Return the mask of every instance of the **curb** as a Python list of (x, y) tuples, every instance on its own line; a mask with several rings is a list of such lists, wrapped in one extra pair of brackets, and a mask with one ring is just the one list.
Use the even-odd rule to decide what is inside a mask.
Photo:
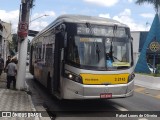
[[(36, 112), (36, 110), (33, 104), (31, 97), (31, 95), (28, 95), (29, 100), (31, 107), (32, 111)], [(40, 120), (40, 118), (39, 117), (35, 117), (35, 119), (33, 120)]]
[[(28, 96), (29, 101), (31, 106), (31, 110), (34, 112), (36, 112), (37, 111), (32, 101), (31, 95), (29, 94), (33, 93), (29, 90), (29, 86), (26, 82), (25, 80), (25, 86), (26, 92)], [(35, 117), (35, 119), (33, 120), (51, 120), (51, 119), (48, 114), (48, 117)], [(42, 110), (47, 112), (43, 106), (42, 107), (41, 109), (44, 109)]]
[(136, 85), (144, 87), (151, 89), (158, 90), (160, 90), (160, 77), (156, 77), (145, 75), (136, 74), (135, 77), (134, 81), (135, 85)]
[[(28, 97), (31, 107), (31, 110), (35, 112), (36, 112), (36, 110), (34, 104), (33, 104), (31, 96), (28, 92), (30, 92), (29, 89), (29, 87), (27, 83), (26, 82), (25, 80), (25, 86)], [(39, 117), (35, 117), (35, 120), (40, 120), (40, 118)]]

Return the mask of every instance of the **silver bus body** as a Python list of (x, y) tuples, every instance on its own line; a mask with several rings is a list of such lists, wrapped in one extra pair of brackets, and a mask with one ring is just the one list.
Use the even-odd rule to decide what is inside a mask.
[[(88, 23), (92, 25), (109, 26), (114, 26), (122, 28), (127, 28), (129, 29), (126, 25), (121, 23), (114, 20), (104, 18), (87, 16), (77, 15), (64, 15), (59, 17), (52, 23), (39, 33), (32, 41), (31, 45), (34, 49), (31, 49), (32, 55), (31, 59), (30, 70), (37, 80), (46, 87), (49, 88), (51, 93), (61, 99), (99, 99), (104, 98), (108, 99), (113, 98), (128, 97), (133, 95), (134, 87), (134, 72), (133, 74), (134, 68), (132, 63), (132, 65), (128, 62), (116, 62), (114, 66), (119, 67), (123, 67), (119, 65), (122, 64), (127, 68), (123, 69), (98, 70), (97, 68), (87, 69), (84, 67), (78, 67), (75, 65), (70, 64), (66, 62), (68, 60), (64, 60), (64, 52), (66, 52), (63, 48), (67, 46), (67, 51), (70, 47), (66, 45), (64, 38), (64, 46), (60, 49), (59, 58), (59, 70), (58, 74), (60, 74), (58, 79), (55, 80), (55, 81), (59, 81), (59, 88), (56, 88), (55, 92), (55, 85), (54, 79), (57, 70), (52, 68), (56, 65), (54, 56), (55, 50), (55, 41), (59, 40), (56, 38), (56, 34), (62, 31), (68, 35), (69, 31), (65, 31), (64, 23), (84, 24)], [(101, 45), (100, 42), (106, 38), (100, 39), (100, 37), (95, 37), (92, 41), (92, 39), (88, 37), (83, 37), (86, 35), (82, 35), (82, 39), (79, 37), (74, 39), (80, 39), (80, 42), (84, 42), (85, 39), (91, 42), (97, 41), (96, 43)], [(74, 74), (83, 81), (82, 83), (69, 79), (69, 77), (73, 78)], [(52, 51), (50, 57), (52, 58), (46, 58), (47, 54), (46, 52), (49, 45)], [(43, 59), (39, 62), (35, 56), (39, 56), (38, 55), (37, 51), (40, 52), (40, 58)], [(127, 58), (133, 63), (133, 58), (131, 61), (130, 59), (133, 57), (133, 52), (129, 55), (131, 58)], [(109, 82), (112, 75), (113, 77), (112, 82)], [(95, 45), (90, 44), (91, 48), (95, 46)], [(41, 50), (37, 49), (39, 44)], [(93, 78), (89, 79), (90, 75)], [(67, 42), (69, 42), (69, 40), (67, 37)], [(118, 47), (117, 50), (122, 48)], [(133, 51), (129, 50), (128, 53)], [(130, 36), (127, 36), (129, 40)], [(47, 59), (51, 59), (47, 62)], [(43, 67), (47, 65), (49, 67)], [(95, 35), (91, 35), (92, 37)], [(97, 55), (98, 53), (94, 53)], [(117, 55), (119, 57), (118, 52)], [(96, 77), (94, 80), (94, 76)], [(94, 82), (92, 85), (92, 81)], [(73, 77), (72, 75), (73, 72)], [(114, 36), (113, 37), (114, 40)]]
[[(86, 85), (78, 83), (75, 82), (62, 77), (61, 80), (61, 90), (63, 91), (61, 97), (61, 98), (68, 99), (100, 99), (100, 94), (105, 93), (112, 93), (112, 98), (128, 97), (133, 95), (134, 89), (134, 82), (133, 80), (130, 82), (126, 84), (108, 85)], [(92, 71), (88, 70), (78, 69), (77, 68), (66, 65), (66, 68), (78, 74), (82, 73), (86, 73), (106, 75), (109, 74), (114, 76), (116, 74), (130, 73), (130, 75), (133, 71), (133, 68), (127, 69), (129, 70), (115, 71), (108, 71), (110, 72), (102, 71)]]

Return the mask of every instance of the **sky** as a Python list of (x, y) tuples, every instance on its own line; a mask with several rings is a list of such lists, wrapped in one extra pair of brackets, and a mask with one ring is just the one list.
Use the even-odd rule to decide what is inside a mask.
[[(153, 6), (148, 4), (140, 5), (135, 4), (135, 0), (35, 0), (33, 9), (31, 10), (30, 17), (30, 24), (29, 29), (34, 30), (40, 31), (53, 21), (59, 16), (65, 14), (76, 14), (94, 16), (104, 17), (113, 19), (128, 25), (130, 27), (131, 31), (144, 31), (149, 30), (152, 23), (155, 15), (155, 11)], [(19, 16), (19, 10), (21, 2), (21, 0), (0, 0), (0, 19), (5, 22), (8, 22), (12, 24), (12, 33), (16, 33), (17, 31), (18, 22)]]

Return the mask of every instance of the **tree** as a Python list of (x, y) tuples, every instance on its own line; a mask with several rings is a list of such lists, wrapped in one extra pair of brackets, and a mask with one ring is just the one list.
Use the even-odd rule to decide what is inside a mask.
[(18, 34), (12, 34), (12, 40), (10, 44), (9, 42), (9, 50), (11, 55), (15, 55), (16, 51), (17, 53), (18, 48), (17, 35)]
[(153, 5), (156, 12), (157, 14), (158, 12), (158, 8), (160, 5), (160, 0), (138, 0), (134, 3), (141, 5), (145, 3), (152, 4)]

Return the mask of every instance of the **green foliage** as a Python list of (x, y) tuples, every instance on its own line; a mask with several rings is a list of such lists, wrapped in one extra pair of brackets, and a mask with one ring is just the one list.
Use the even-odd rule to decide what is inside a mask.
[[(14, 55), (17, 51), (18, 53), (18, 45), (17, 34), (13, 34), (12, 37), (12, 41), (9, 46), (9, 50), (11, 55)], [(27, 52), (29, 52), (30, 48), (30, 41), (28, 39), (28, 47)]]
[(9, 47), (10, 55), (15, 55), (16, 51), (17, 53), (18, 45), (17, 38), (17, 34), (13, 34), (12, 37), (12, 41), (9, 43)]
[(157, 70), (159, 74), (160, 72), (160, 64), (157, 64)]
[(158, 6), (160, 6), (160, 0), (138, 0), (134, 3), (141, 5), (145, 3), (152, 4), (153, 5), (156, 12), (157, 14), (158, 12)]
[(13, 34), (12, 42), (13, 44), (13, 49), (17, 52), (18, 51), (18, 47), (17, 34)]

